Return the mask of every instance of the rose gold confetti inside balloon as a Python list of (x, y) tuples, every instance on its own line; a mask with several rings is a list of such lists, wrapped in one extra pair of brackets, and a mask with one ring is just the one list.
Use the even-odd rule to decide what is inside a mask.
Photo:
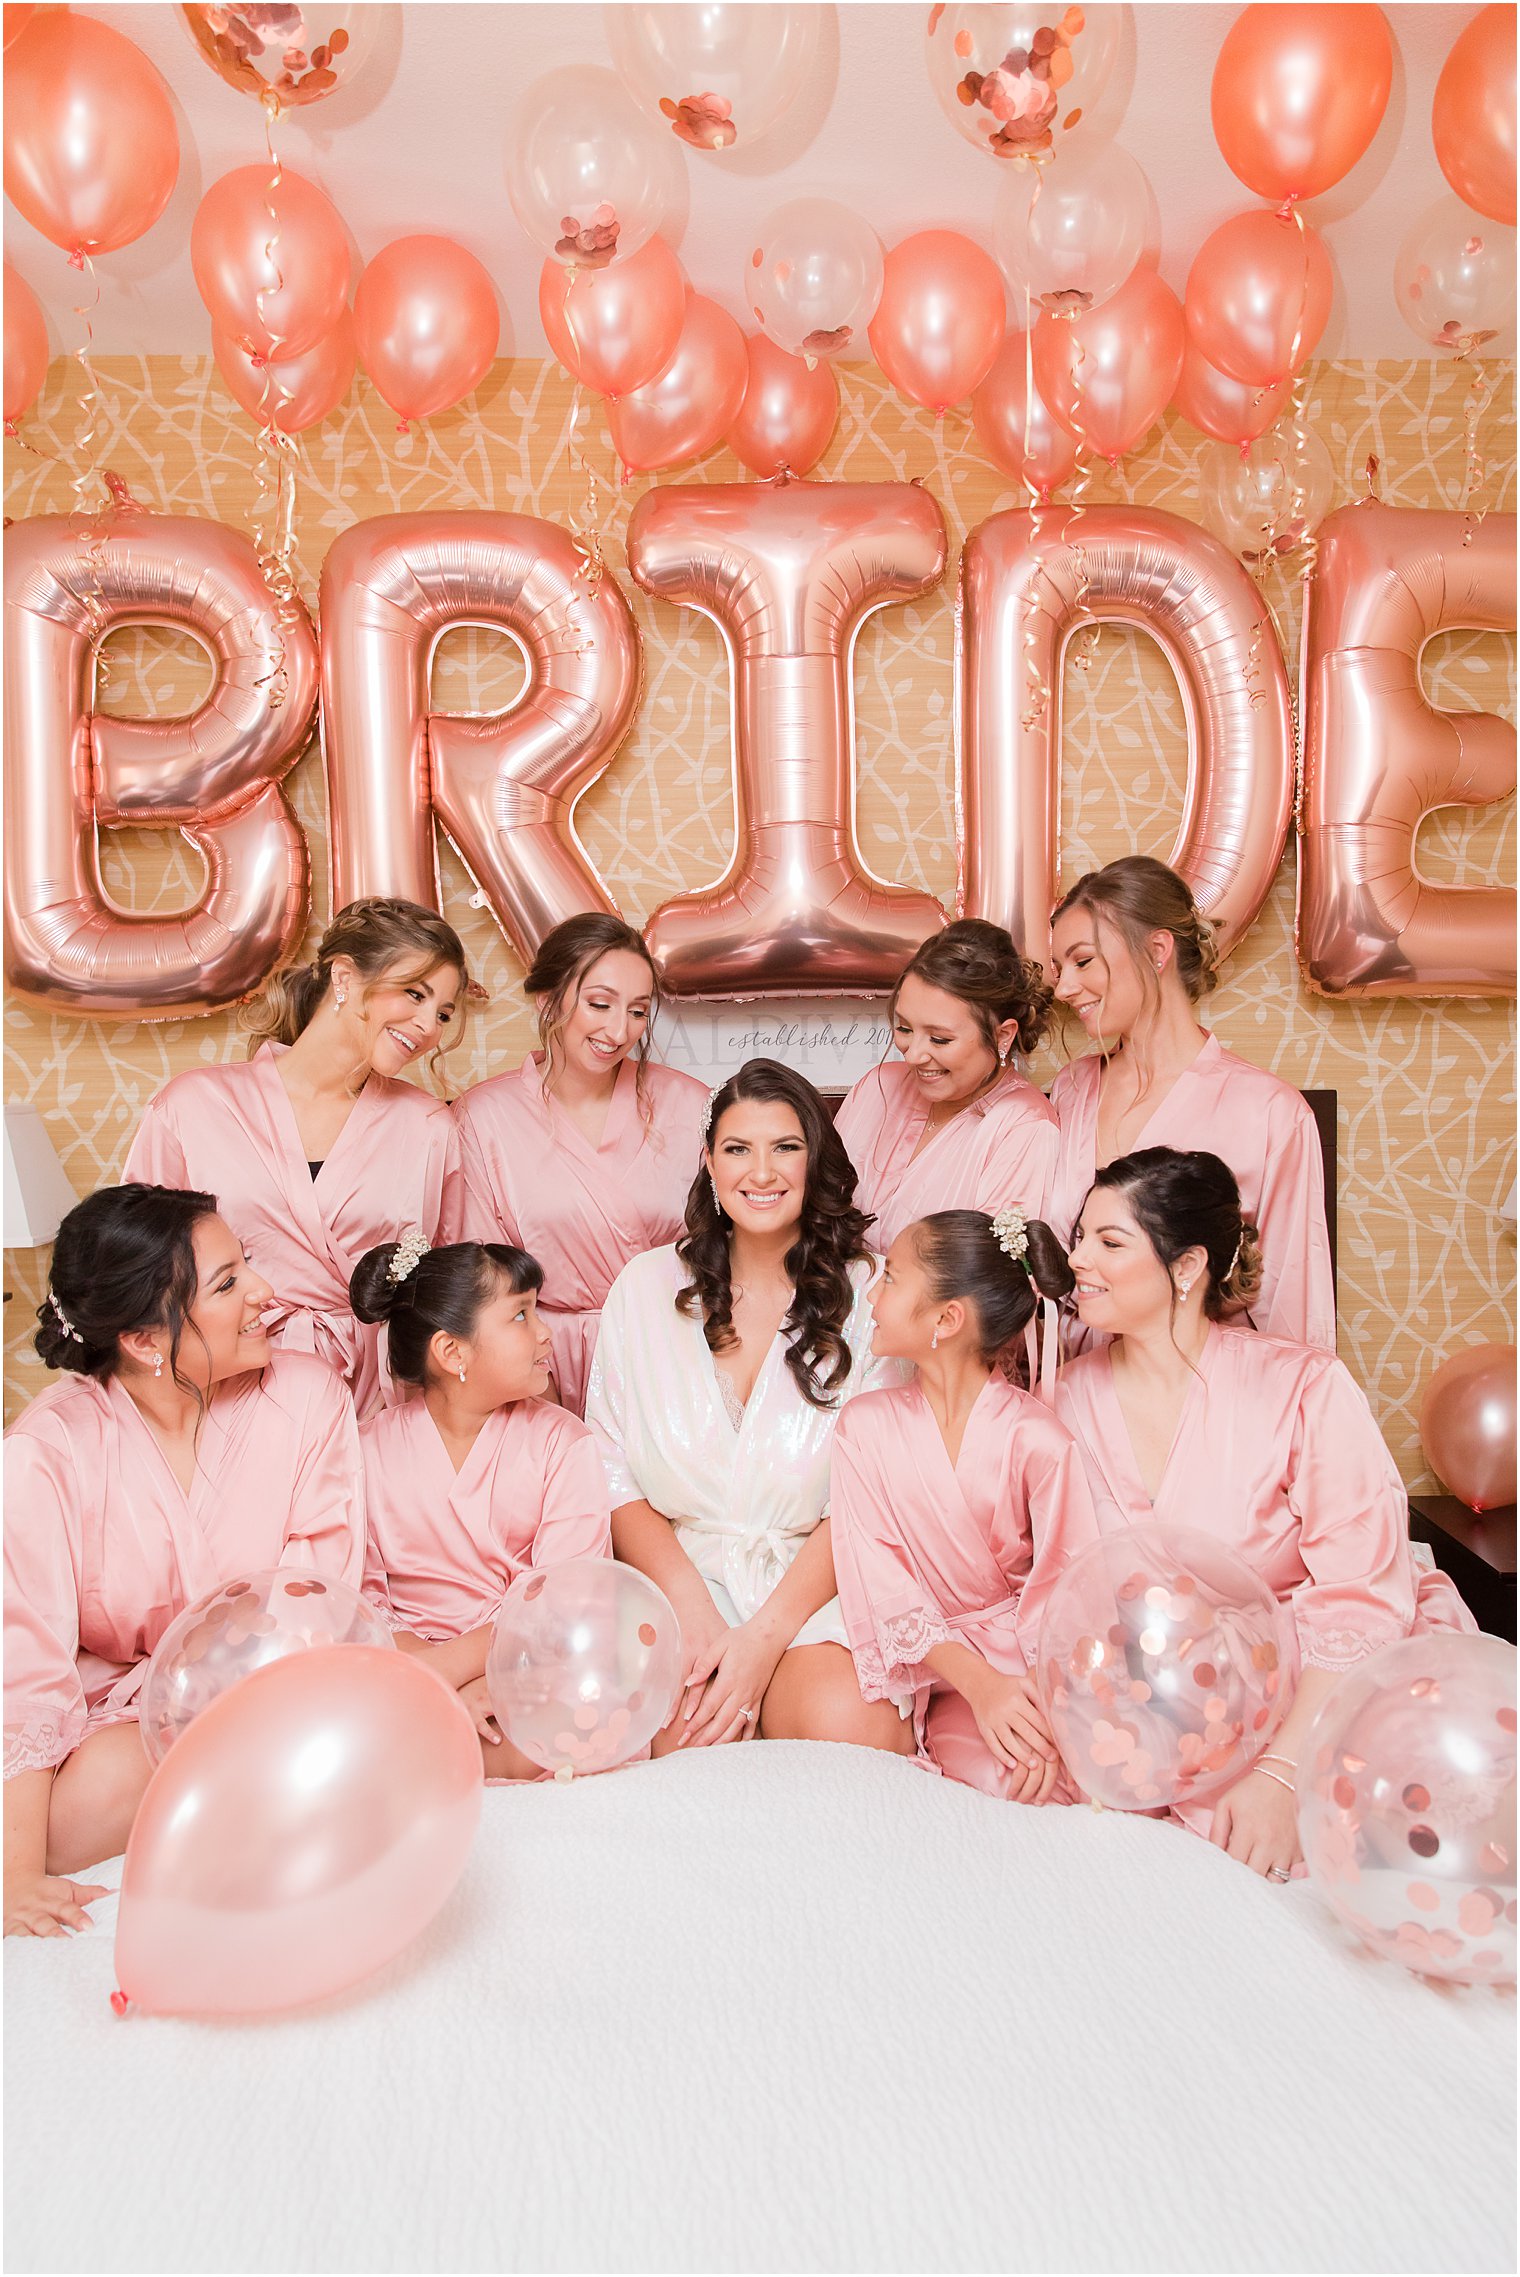
[(551, 72), (529, 87), (518, 106), (507, 146), (507, 185), (514, 213), (536, 245), (568, 268), (599, 270), (643, 247), (678, 202), (681, 168), (677, 147), (657, 119), (643, 112), (613, 71), (575, 64)]
[(968, 141), (1004, 161), (1038, 161), (1049, 156), (1100, 95), (1111, 74), (1119, 45), (1123, 11), (1115, 5), (1060, 6), (1056, 0), (991, 4), (932, 5), (927, 16), (925, 54), (930, 82), (945, 114)]
[(1084, 1795), (1112, 1808), (1155, 1810), (1198, 1800), (1238, 1780), (1269, 1741), (1290, 1699), (1297, 1655), (1292, 1624), (1265, 1585), (1235, 1551), (1198, 1530), (1154, 1525), (1129, 1528), (1104, 1538), (1076, 1558), (1051, 1595), (1039, 1638), (1037, 1675), (1060, 1754)]
[(676, 139), (697, 150), (720, 152), (742, 144), (746, 149), (783, 116), (817, 73), (824, 14), (822, 7), (750, 0), (706, 0), (698, 7), (681, 0), (621, 0), (603, 10), (612, 62), (646, 107), (660, 116)]
[(1300, 1838), (1312, 1882), (1329, 1906), (1369, 1947), (1421, 1975), (1458, 1983), (1516, 1983), (1516, 1652), (1492, 1635), (1430, 1635), (1405, 1638), (1362, 1661), (1340, 1680), (1305, 1737), (1298, 1776)]
[(671, 1605), (654, 1583), (628, 1565), (609, 1560), (581, 1559), (517, 1578), (499, 1607), (486, 1670), (487, 1686), (498, 1723), (510, 1741), (541, 1766), (560, 1775), (611, 1769), (638, 1756), (670, 1717), (682, 1668), (679, 1624)]
[(752, 315), (775, 346), (813, 362), (838, 357), (863, 337), (879, 306), (884, 282), (884, 254), (875, 230), (858, 213), (834, 200), (812, 197), (788, 201), (761, 221), (746, 260), (743, 283)]
[(150, 1760), (159, 1763), (189, 1724), (220, 1696), (257, 1668), (314, 1646), (357, 1644), (392, 1649), (391, 1631), (381, 1614), (348, 1585), (311, 1570), (289, 1567), (233, 1579), (184, 1610), (164, 1631), (150, 1659), (139, 1697), (140, 1728)]
[(182, 5), (178, 10), (200, 54), (226, 83), (276, 113), (321, 102), (351, 81), (368, 48), (372, 11), (367, 4), (336, 5), (333, 0), (319, 0), (317, 5), (297, 5), (291, 0), (276, 0), (276, 4)]

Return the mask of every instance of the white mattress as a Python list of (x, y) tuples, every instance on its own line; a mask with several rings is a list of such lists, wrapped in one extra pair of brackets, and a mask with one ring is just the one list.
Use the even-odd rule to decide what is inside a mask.
[(489, 1791), (471, 1867), (432, 1931), (386, 1972), (321, 2010), (261, 2023), (206, 2025), (111, 2013), (113, 1897), (72, 1944), (9, 1940), (6, 1961), (7, 2268), (19, 2271), (1494, 2271), (1514, 2268), (1514, 1999), (1490, 1992), (1436, 1989), (1358, 1951), (1303, 1886), (1271, 1887), (1180, 1830), (1116, 1815), (1002, 1806), (894, 1760), (835, 1746), (751, 1742), (571, 1785)]

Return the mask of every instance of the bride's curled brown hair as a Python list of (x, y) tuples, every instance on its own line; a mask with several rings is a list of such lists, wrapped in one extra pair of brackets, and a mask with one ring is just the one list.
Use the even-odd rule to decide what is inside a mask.
[(932, 1213), (908, 1228), (908, 1235), (934, 1301), (943, 1304), (959, 1299), (976, 1314), (981, 1358), (990, 1366), (1024, 1330), (1042, 1297), (1056, 1301), (1069, 1294), (1074, 1284), (1064, 1245), (1044, 1221), (1030, 1220), (1025, 1228), (1026, 1254), (1021, 1260), (1004, 1248), (991, 1217), (969, 1207)]
[[(805, 1077), (776, 1061), (755, 1058), (719, 1087), (711, 1102), (706, 1136), (709, 1155), (719, 1140), (722, 1118), (732, 1106), (749, 1101), (788, 1106), (796, 1116), (806, 1148), (807, 1171), (801, 1222), (783, 1263), (795, 1295), (783, 1325), (787, 1338), (786, 1364), (806, 1402), (826, 1409), (849, 1374), (853, 1357), (843, 1330), (856, 1296), (849, 1267), (869, 1257), (865, 1232), (871, 1220), (853, 1204), (857, 1176), (821, 1097)], [(675, 1247), (689, 1278), (675, 1299), (678, 1311), (701, 1318), (708, 1347), (716, 1354), (735, 1345), (728, 1220), (718, 1206), (705, 1164), (694, 1180), (686, 1204), (686, 1231)]]

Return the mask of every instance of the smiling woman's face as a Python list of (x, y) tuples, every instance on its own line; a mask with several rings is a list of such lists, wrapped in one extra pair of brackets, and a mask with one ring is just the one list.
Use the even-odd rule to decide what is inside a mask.
[(988, 1042), (977, 1012), (965, 1002), (910, 973), (900, 984), (893, 1016), (893, 1040), (914, 1078), (925, 1106), (950, 1106), (968, 1100), (988, 1084), (997, 1071), (998, 1053)]
[[(345, 988), (348, 1009), (359, 1022), (370, 1041), (370, 1063), (375, 1072), (392, 1077), (402, 1073), (419, 1058), (437, 1049), (455, 1018), (464, 980), (457, 967), (445, 964), (420, 977), (404, 960), (366, 987), (355, 973)], [(347, 960), (334, 960), (334, 985), (340, 983), (339, 963)]]
[(770, 1235), (793, 1231), (801, 1220), (807, 1184), (808, 1154), (802, 1127), (794, 1110), (782, 1102), (740, 1100), (725, 1108), (710, 1141), (709, 1164), (720, 1206), (737, 1229)]

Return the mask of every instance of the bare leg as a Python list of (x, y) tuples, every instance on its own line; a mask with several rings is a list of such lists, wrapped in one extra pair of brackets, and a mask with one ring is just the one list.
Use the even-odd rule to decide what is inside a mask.
[(49, 1874), (71, 1876), (123, 1851), (152, 1770), (135, 1719), (105, 1726), (86, 1738), (57, 1771), (52, 1787), (49, 1811), (46, 1868)]
[(516, 1748), (504, 1735), (496, 1744), (482, 1735), (480, 1741), (485, 1777), (489, 1780), (534, 1780), (543, 1776), (542, 1767)]
[(767, 1690), (761, 1709), (760, 1737), (771, 1739), (818, 1739), (840, 1741), (912, 1757), (916, 1750), (913, 1724), (889, 1702), (865, 1702), (861, 1697), (853, 1660), (843, 1645), (829, 1643), (790, 1648), (784, 1653)]

